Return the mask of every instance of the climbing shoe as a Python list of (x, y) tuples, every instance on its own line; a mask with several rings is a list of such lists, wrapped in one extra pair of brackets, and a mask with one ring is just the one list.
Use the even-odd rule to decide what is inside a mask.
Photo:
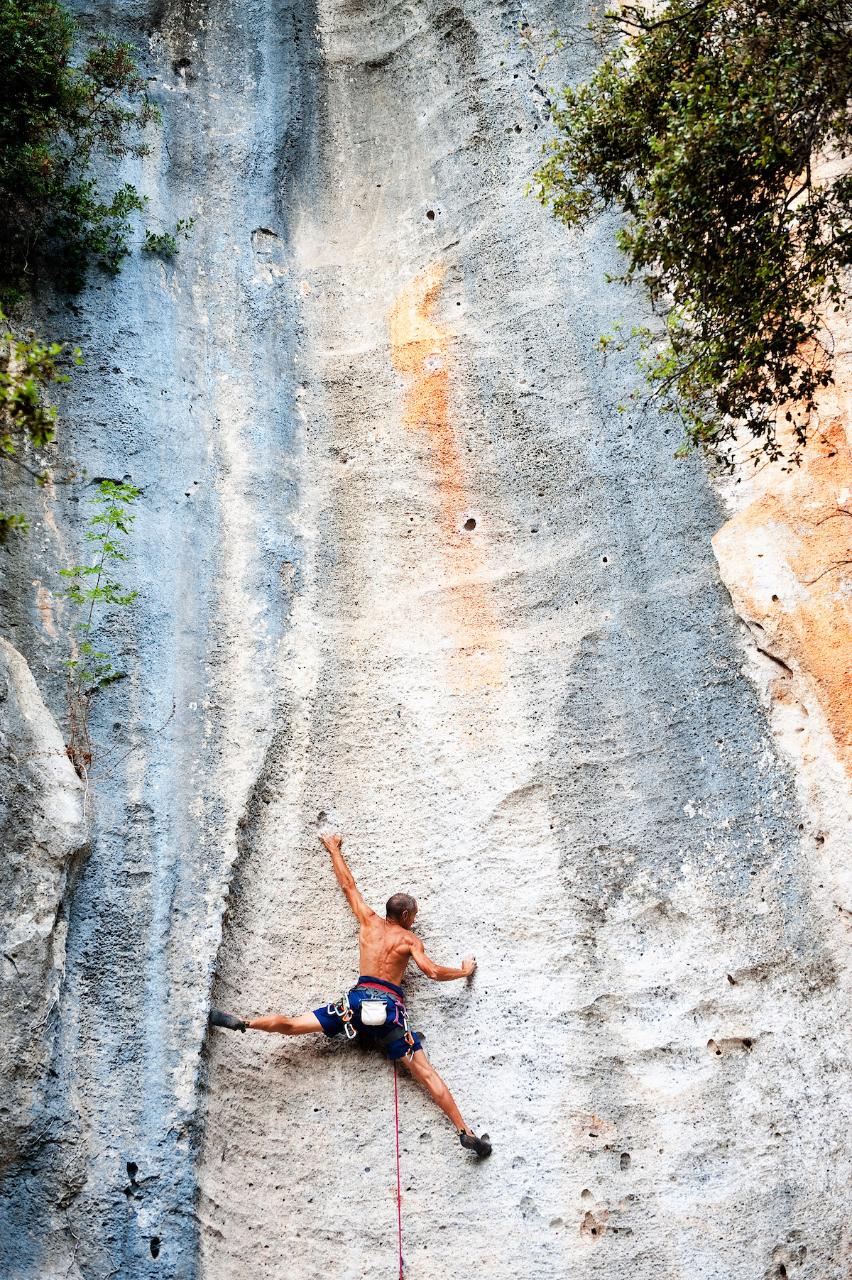
[(473, 1151), (479, 1158), (485, 1158), (491, 1154), (492, 1148), (488, 1134), (483, 1134), (480, 1138), (463, 1130), (459, 1130), (459, 1136), (461, 1144), (465, 1149)]
[(219, 1027), (241, 1032), (245, 1032), (247, 1028), (246, 1022), (232, 1015), (213, 1009), (209, 1013), (209, 1025), (212, 1027)]

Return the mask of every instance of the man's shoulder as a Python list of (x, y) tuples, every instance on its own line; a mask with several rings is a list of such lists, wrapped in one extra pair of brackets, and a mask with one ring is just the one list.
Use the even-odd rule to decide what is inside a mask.
[(400, 945), (415, 946), (419, 941), (418, 936), (410, 930), (399, 924), (384, 917), (378, 917), (386, 935), (394, 942)]

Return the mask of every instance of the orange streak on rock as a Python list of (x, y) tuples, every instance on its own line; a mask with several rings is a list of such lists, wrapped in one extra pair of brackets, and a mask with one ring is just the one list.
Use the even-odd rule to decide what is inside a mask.
[(502, 678), (502, 659), (497, 626), (487, 588), (479, 581), (486, 571), (478, 540), (461, 532), (460, 525), (469, 497), (469, 488), (451, 414), (452, 334), (433, 318), (445, 278), (445, 264), (436, 260), (411, 280), (400, 292), (388, 316), (393, 367), (407, 380), (401, 421), (410, 431), (427, 432), (431, 445), (439, 503), (442, 540), (447, 564), (447, 585), (454, 592), (450, 609), (450, 627), (456, 647), (454, 673), (466, 688), (498, 685)]
[(56, 639), (58, 635), (55, 623), (52, 594), (39, 580), (35, 580), (33, 584), (36, 595), (36, 606), (39, 614), (42, 629), (46, 635), (52, 639)]
[(760, 630), (760, 646), (789, 666), (809, 685), (823, 711), (845, 768), (852, 776), (852, 457), (842, 422), (838, 416), (807, 446), (802, 467), (783, 480), (773, 473), (774, 488), (763, 489), (715, 535), (713, 543), (722, 576), (741, 617)]

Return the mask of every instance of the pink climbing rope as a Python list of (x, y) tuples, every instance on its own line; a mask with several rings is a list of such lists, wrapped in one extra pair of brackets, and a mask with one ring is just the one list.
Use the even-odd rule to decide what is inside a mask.
[(398, 1239), (399, 1261), (399, 1280), (404, 1280), (403, 1265), (403, 1248), (401, 1205), (400, 1143), (399, 1136), (399, 1116), (398, 1093), (397, 1066), (395, 1061), (393, 1065), (394, 1077), (394, 1095), (395, 1117), (396, 1151), (397, 1193)]

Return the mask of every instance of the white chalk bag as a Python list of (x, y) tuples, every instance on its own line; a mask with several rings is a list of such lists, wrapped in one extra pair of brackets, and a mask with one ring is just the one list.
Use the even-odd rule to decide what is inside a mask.
[(360, 1007), (360, 1017), (363, 1025), (372, 1027), (384, 1025), (387, 1019), (387, 1006), (385, 1001), (380, 999), (369, 999), (362, 1001)]

